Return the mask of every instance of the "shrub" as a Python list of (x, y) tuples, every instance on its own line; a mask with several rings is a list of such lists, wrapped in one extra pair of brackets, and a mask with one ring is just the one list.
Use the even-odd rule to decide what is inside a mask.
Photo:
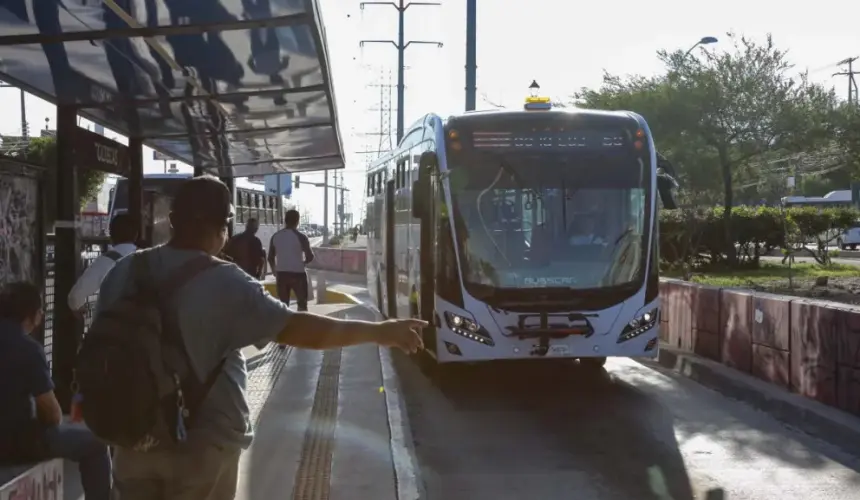
[[(758, 266), (760, 257), (782, 248), (785, 255), (798, 251), (808, 253), (822, 264), (828, 263), (830, 258), (827, 248), (842, 232), (857, 223), (860, 212), (852, 208), (832, 208), (796, 207), (788, 208), (739, 206), (733, 209), (732, 224), (735, 242), (725, 242), (722, 207), (660, 211), (660, 256), (666, 266), (699, 266), (724, 263), (730, 243), (737, 248), (738, 264), (742, 266)], [(805, 247), (805, 243), (815, 243), (815, 250), (810, 250)]]

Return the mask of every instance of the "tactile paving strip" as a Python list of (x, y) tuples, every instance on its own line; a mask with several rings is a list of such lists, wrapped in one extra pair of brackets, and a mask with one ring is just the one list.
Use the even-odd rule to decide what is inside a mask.
[(336, 424), (338, 407), (338, 390), (342, 349), (325, 350), (308, 426), (304, 439), (299, 466), (296, 474), (292, 496), (292, 500), (325, 500), (329, 499), (332, 457), (334, 449)]
[(288, 346), (284, 349), (273, 343), (268, 346), (261, 359), (255, 361), (248, 371), (246, 394), (250, 412), (250, 419), (255, 428), (260, 415), (279, 377), (293, 348)]

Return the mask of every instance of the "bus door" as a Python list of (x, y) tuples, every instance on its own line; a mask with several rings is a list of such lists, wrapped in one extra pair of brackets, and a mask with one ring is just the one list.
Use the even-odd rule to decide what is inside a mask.
[(386, 299), (385, 305), (387, 309), (387, 318), (393, 318), (397, 317), (397, 287), (398, 273), (395, 258), (395, 243), (396, 239), (395, 230), (395, 179), (386, 180), (385, 187), (385, 204), (384, 223), (385, 225), (383, 242), (384, 246), (385, 295)]

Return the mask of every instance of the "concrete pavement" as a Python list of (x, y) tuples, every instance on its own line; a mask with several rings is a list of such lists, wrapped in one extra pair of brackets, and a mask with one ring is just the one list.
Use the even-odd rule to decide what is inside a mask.
[[(273, 384), (257, 421), (256, 437), (250, 449), (243, 454), (241, 462), (238, 500), (258, 500), (290, 497), (296, 499), (395, 499), (397, 494), (385, 389), (380, 351), (376, 346), (366, 345), (322, 352), (293, 349), (285, 349), (285, 359), (276, 361), (284, 366)], [(373, 319), (373, 313), (362, 307), (342, 304), (312, 305), (314, 312), (359, 319)]]

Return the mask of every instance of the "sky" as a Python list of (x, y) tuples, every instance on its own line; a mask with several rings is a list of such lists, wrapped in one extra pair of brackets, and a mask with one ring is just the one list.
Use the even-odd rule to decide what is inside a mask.
[[(571, 2), (560, 0), (479, 0), (477, 21), (478, 109), (491, 107), (491, 103), (520, 107), (532, 80), (539, 82), (543, 94), (562, 100), (582, 87), (599, 87), (603, 73), (653, 75), (663, 70), (655, 52), (661, 49), (687, 49), (704, 36), (716, 36), (720, 41), (710, 47), (718, 51), (728, 47), (727, 31), (762, 40), (770, 32), (777, 47), (787, 50), (798, 71), (808, 69), (811, 79), (847, 95), (847, 79), (830, 75), (840, 70), (837, 61), (860, 54), (860, 33), (856, 29), (856, 19), (860, 18), (860, 3), (831, 0), (818, 0), (813, 6), (796, 2), (752, 2), (748, 0), (724, 0), (718, 4), (703, 3), (694, 11), (688, 1), (672, 0), (597, 2)], [(379, 145), (379, 125), (380, 89), (373, 85), (396, 83), (397, 50), (390, 44), (360, 44), (361, 39), (397, 40), (397, 10), (391, 6), (367, 5), (362, 9), (358, 0), (319, 0), (325, 24), (342, 140), (348, 165), (341, 173), (349, 190), (348, 204), (358, 221), (363, 199), (367, 155), (357, 153)], [(442, 42), (443, 46), (413, 44), (405, 52), (405, 116), (407, 126), (430, 111), (444, 117), (463, 111), (465, 98), (465, 0), (441, 0), (442, 6), (413, 5), (405, 11), (406, 40)], [(19, 90), (4, 88), (0, 90), (0, 134), (20, 134)], [(323, 197), (322, 188), (303, 186), (293, 192), (293, 202), (311, 215), (311, 222), (322, 223)], [(34, 96), (27, 95), (27, 118), (31, 131), (44, 128), (47, 117), (52, 128), (55, 118), (54, 106)], [(144, 148), (145, 172), (163, 172), (163, 162), (153, 160), (152, 150)], [(300, 173), (301, 181), (322, 182), (323, 173)], [(125, 143), (125, 138), (109, 131), (105, 134)], [(391, 132), (393, 136), (397, 118), (391, 113)], [(396, 94), (393, 88), (391, 108), (396, 107)], [(189, 166), (180, 164), (180, 171), (191, 171)]]

